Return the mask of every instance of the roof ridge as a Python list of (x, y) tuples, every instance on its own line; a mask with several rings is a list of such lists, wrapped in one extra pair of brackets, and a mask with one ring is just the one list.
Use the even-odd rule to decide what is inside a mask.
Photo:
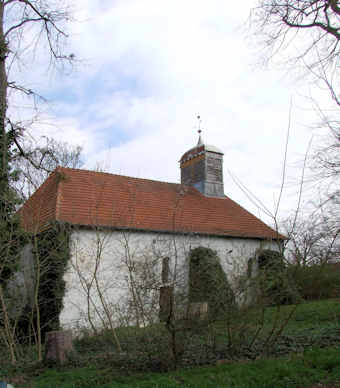
[(181, 183), (170, 182), (162, 181), (154, 179), (144, 178), (135, 177), (127, 175), (118, 174), (107, 172), (98, 171), (87, 169), (78, 168), (62, 167), (58, 166), (52, 173), (56, 171), (57, 170), (70, 170), (83, 172), (87, 172), (95, 174), (107, 175), (133, 179), (136, 180), (152, 182), (166, 184), (178, 186), (181, 186)]

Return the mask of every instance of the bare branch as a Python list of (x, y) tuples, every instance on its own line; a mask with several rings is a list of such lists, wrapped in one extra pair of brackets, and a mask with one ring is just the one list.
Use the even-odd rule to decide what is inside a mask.
[(15, 25), (10, 27), (4, 34), (5, 38), (13, 31), (22, 27), (24, 24), (32, 22), (39, 22), (43, 20), (42, 18), (28, 18), (21, 21), (21, 22)]
[(287, 130), (285, 147), (284, 154), (283, 166), (282, 171), (282, 175), (280, 191), (278, 200), (276, 206), (275, 212), (274, 214), (274, 218), (276, 221), (279, 208), (285, 184), (286, 175), (287, 161), (287, 157), (290, 134), (291, 121), (292, 111), (292, 99), (290, 100), (289, 113)]
[[(39, 16), (45, 23), (45, 25), (50, 24), (54, 27), (57, 32), (65, 36), (67, 36), (67, 34), (58, 27), (54, 21), (53, 12), (48, 12), (50, 13), (45, 12), (41, 12), (28, 0), (17, 0), (17, 1), (25, 4), (33, 10), (35, 14)], [(59, 12), (59, 16), (65, 16), (67, 15), (65, 14), (60, 15), (60, 13)]]
[(18, 85), (13, 81), (9, 82), (8, 83), (8, 87), (12, 89), (16, 90), (28, 96), (33, 96), (38, 98), (42, 100), (42, 101), (46, 101), (46, 99), (42, 96), (38, 94), (34, 91), (31, 89), (25, 88), (24, 86)]
[[(266, 48), (270, 49), (269, 57), (273, 58), (279, 53), (287, 55), (287, 63), (296, 64), (296, 61), (302, 61), (308, 70), (315, 69), (315, 72), (320, 72), (319, 68), (326, 67), (337, 60), (339, 53), (340, 29), (340, 23), (338, 2), (333, 0), (316, 0), (312, 1), (306, 0), (259, 0), (258, 6), (252, 10), (251, 21), (257, 35), (264, 38)], [(292, 50), (292, 42), (297, 43)], [(320, 55), (315, 55), (317, 51)]]

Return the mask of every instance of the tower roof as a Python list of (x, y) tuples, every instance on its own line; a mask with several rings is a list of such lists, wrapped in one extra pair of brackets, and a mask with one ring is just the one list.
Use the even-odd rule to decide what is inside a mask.
[(223, 153), (218, 147), (211, 145), (202, 143), (201, 135), (199, 138), (198, 144), (194, 147), (190, 149), (182, 155), (181, 160), (180, 158), (180, 163), (182, 163), (202, 154), (206, 152), (211, 152), (223, 155)]

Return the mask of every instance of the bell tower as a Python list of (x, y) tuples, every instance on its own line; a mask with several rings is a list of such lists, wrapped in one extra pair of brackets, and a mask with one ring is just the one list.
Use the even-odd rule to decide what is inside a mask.
[(204, 195), (214, 197), (224, 197), (223, 170), (223, 152), (214, 146), (204, 144), (201, 137), (201, 130), (199, 127), (198, 134), (199, 132), (199, 137), (197, 145), (186, 152), (180, 159), (181, 177), (181, 184), (193, 186)]

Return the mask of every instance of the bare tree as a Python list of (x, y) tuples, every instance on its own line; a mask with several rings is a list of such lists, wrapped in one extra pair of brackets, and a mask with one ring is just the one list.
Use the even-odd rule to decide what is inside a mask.
[(317, 128), (323, 128), (327, 129), (327, 134), (321, 138), (313, 153), (309, 163), (313, 180), (321, 183), (324, 189), (326, 198), (335, 201), (337, 197), (339, 197), (340, 190), (339, 186), (340, 164), (340, 123), (337, 119), (337, 117), (332, 117), (323, 113), (320, 108), (318, 111), (320, 118), (320, 122), (317, 126)]
[(258, 37), (262, 38), (262, 42), (269, 51), (268, 58), (285, 56), (288, 62), (295, 66), (302, 65), (317, 81), (321, 81), (329, 90), (335, 102), (340, 105), (339, 97), (337, 93), (339, 70), (338, 64), (340, 32), (340, 8), (337, 0), (259, 0), (257, 7), (252, 10), (251, 21)]
[[(64, 43), (66, 38), (65, 25), (70, 19), (69, 12), (62, 1), (57, 2), (52, 0), (0, 0), (0, 6), (0, 247), (0, 278), (1, 282), (10, 277), (6, 272), (15, 270), (19, 254), (20, 229), (18, 219), (13, 216), (16, 210), (17, 198), (11, 186), (11, 182), (15, 181), (18, 177), (12, 162), (16, 150), (24, 156), (25, 152), (20, 145), (21, 137), (24, 133), (24, 128), (16, 123), (15, 118), (10, 116), (8, 109), (11, 100), (9, 95), (10, 89), (14, 93), (20, 93), (30, 97), (38, 96), (34, 91), (17, 81), (15, 77), (20, 69), (20, 65), (27, 61), (32, 66), (36, 54), (47, 54), (49, 61), (47, 66), (60, 63), (71, 63), (75, 56), (64, 54)], [(2, 303), (1, 310), (6, 315), (4, 306)], [(6, 329), (8, 333), (10, 329)]]
[[(284, 225), (287, 231), (289, 241), (286, 247), (286, 253), (289, 261), (300, 266), (305, 266), (313, 264), (321, 265), (338, 261), (340, 253), (340, 230), (338, 221), (339, 215), (334, 213), (333, 205), (329, 206), (324, 206), (320, 205), (315, 207), (314, 211), (310, 214), (306, 215), (302, 215), (295, 221), (295, 215), (285, 221)], [(294, 222), (294, 227), (291, 226)]]
[(81, 155), (82, 149), (80, 146), (74, 146), (65, 142), (55, 140), (44, 135), (40, 140), (38, 146), (34, 145), (35, 141), (25, 141), (22, 152), (17, 152), (13, 157), (13, 165), (19, 176), (19, 180), (14, 183), (14, 189), (18, 192), (20, 197), (24, 200), (28, 199), (39, 186), (47, 179), (48, 175), (58, 167), (80, 168), (82, 165)]
[(304, 264), (315, 262), (324, 262), (335, 258), (338, 244), (339, 206), (340, 140), (340, 131), (338, 111), (340, 105), (339, 92), (339, 71), (340, 11), (339, 2), (335, 0), (258, 0), (257, 5), (251, 12), (251, 22), (256, 35), (266, 50), (266, 60), (282, 60), (286, 66), (291, 66), (294, 71), (304, 69), (303, 75), (309, 77), (314, 81), (316, 86), (326, 88), (335, 105), (335, 109), (323, 111), (318, 101), (313, 101), (314, 108), (321, 119), (316, 128), (328, 130), (326, 138), (319, 140), (305, 160), (305, 166), (309, 173), (308, 180), (304, 175), (300, 184), (309, 183), (317, 200), (309, 201), (306, 208), (296, 211), (294, 216), (288, 221), (289, 227), (286, 231), (291, 240), (288, 249), (290, 256), (299, 263)]
[(32, 66), (36, 54), (47, 54), (49, 58), (49, 66), (72, 62), (75, 56), (64, 54), (64, 44), (67, 37), (65, 26), (70, 19), (69, 11), (63, 1), (56, 2), (52, 0), (0, 0), (0, 6), (0, 199), (2, 211), (1, 217), (2, 221), (13, 209), (13, 195), (10, 188), (10, 180), (16, 178), (11, 164), (14, 147), (24, 154), (23, 150), (20, 144), (20, 138), (23, 134), (24, 129), (21, 125), (17, 125), (14, 118), (10, 116), (7, 109), (10, 102), (9, 95), (10, 88), (15, 93), (22, 93), (28, 96), (38, 96), (33, 90), (11, 78), (18, 74), (18, 64), (24, 63), (26, 57)]

